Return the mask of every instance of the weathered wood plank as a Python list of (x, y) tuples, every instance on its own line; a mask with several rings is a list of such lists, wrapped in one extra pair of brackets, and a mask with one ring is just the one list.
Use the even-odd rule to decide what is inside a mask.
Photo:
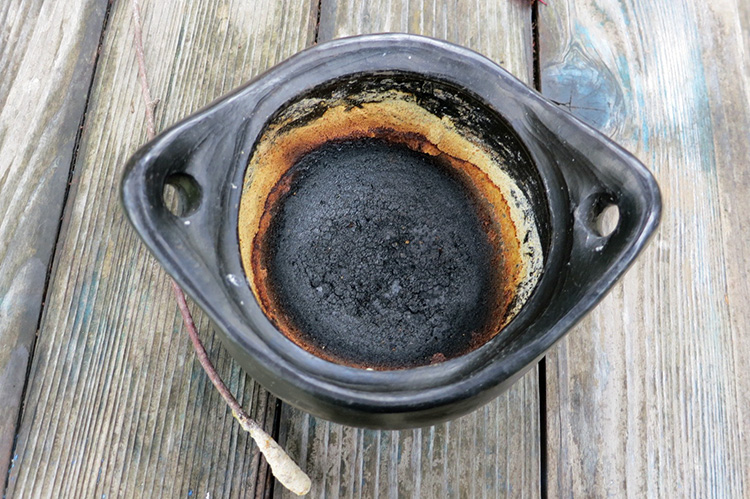
[(750, 2), (737, 1), (735, 10), (735, 2), (715, 2), (700, 10), (699, 25), (705, 26), (701, 31), (704, 65), (707, 70), (708, 94), (712, 103), (711, 112), (720, 201), (725, 270), (727, 282), (726, 300), (728, 305), (733, 336), (732, 340), (735, 356), (735, 364), (730, 375), (734, 379), (740, 428), (741, 469), (744, 473), (742, 484), (745, 496), (750, 495), (750, 333), (750, 281), (750, 254), (746, 248), (750, 237), (750, 170), (747, 165), (750, 154), (750, 52)]
[(58, 2), (12, 1), (0, 4), (0, 66), (2, 73), (0, 80), (0, 387), (0, 472), (4, 473), (0, 483), (4, 484), (10, 460), (27, 369), (41, 309), (47, 273), (55, 244), (79, 123), (83, 115), (107, 2), (103, 0), (89, 0), (68, 7)]
[(469, 47), (481, 53), (504, 67), (519, 78), (531, 84), (533, 69), (531, 18), (531, 8), (524, 2), (490, 2), (482, 0), (471, 0), (459, 2), (447, 2), (440, 0), (367, 0), (354, 2), (350, 0), (322, 0), (318, 41), (366, 33), (389, 32), (407, 32), (440, 38)]
[[(131, 2), (126, 0), (114, 3), (95, 80), (70, 198), (66, 207), (63, 233), (40, 331), (17, 446), (17, 456), (9, 478), (9, 495), (37, 495), (45, 497), (132, 497), (219, 496), (246, 497), (264, 493), (266, 471), (252, 442), (241, 431), (196, 362), (172, 297), (169, 282), (128, 225), (119, 205), (119, 181), (125, 161), (145, 139), (145, 123), (133, 47)], [(142, 2), (146, 57), (154, 98), (160, 99), (156, 128), (162, 128), (312, 42), (315, 13), (310, 0), (283, 0), (276, 2)], [(196, 320), (220, 372), (238, 398), (268, 429), (272, 427), (276, 402), (241, 372), (215, 340), (205, 318), (198, 312)]]
[(586, 496), (747, 497), (747, 455), (747, 395), (748, 323), (747, 244), (748, 175), (745, 166), (748, 150), (747, 78), (740, 48), (742, 42), (735, 1), (716, 2), (577, 0), (540, 8), (540, 59), (543, 94), (567, 105), (573, 113), (605, 132), (641, 158), (656, 174), (663, 192), (665, 209), (659, 233), (628, 275), (580, 326), (575, 329), (549, 357), (547, 369), (549, 497)]
[[(298, 458), (313, 480), (312, 497), (537, 497), (540, 493), (540, 455), (538, 415), (538, 377), (535, 369), (513, 386), (508, 392), (478, 411), (452, 422), (418, 430), (394, 432), (363, 430), (330, 423), (285, 406), (282, 412), (280, 437), (292, 455)], [(521, 79), (530, 82), (532, 77), (531, 10), (526, 2), (490, 2), (479, 0), (460, 2), (393, 0), (370, 0), (359, 2), (322, 0), (319, 41), (362, 33), (392, 31), (419, 33), (445, 39), (473, 48), (503, 65)], [(276, 487), (275, 496), (292, 497), (289, 493)]]
[[(497, 400), (470, 414), (451, 422), (420, 429), (404, 431), (377, 431), (354, 428), (328, 422), (296, 410), (285, 404), (281, 414), (282, 439), (288, 452), (297, 459), (309, 474), (313, 482), (312, 497), (343, 497), (350, 498), (397, 497), (538, 497), (540, 488), (537, 386), (534, 374), (529, 374)], [(276, 487), (275, 496), (294, 497), (287, 491)]]

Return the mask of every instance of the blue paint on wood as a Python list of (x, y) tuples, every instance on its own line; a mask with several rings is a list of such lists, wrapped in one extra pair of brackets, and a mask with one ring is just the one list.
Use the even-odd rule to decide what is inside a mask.
[(580, 42), (574, 42), (561, 62), (545, 67), (542, 73), (542, 86), (545, 96), (562, 106), (584, 122), (605, 133), (613, 133), (622, 122), (624, 111), (624, 103), (622, 89), (614, 74), (599, 58), (590, 56)]
[[(649, 151), (650, 147), (649, 141), (650, 137), (650, 129), (648, 120), (644, 117), (642, 117), (641, 129), (641, 133), (640, 140), (645, 151)], [(645, 109), (645, 101), (642, 88), (638, 87), (637, 96), (638, 104), (640, 109)]]
[(700, 48), (696, 45), (692, 47), (690, 56), (691, 60), (691, 67), (697, 69), (690, 74), (686, 83), (691, 86), (695, 120), (694, 126), (703, 132), (699, 134), (700, 153), (701, 159), (700, 163), (701, 171), (708, 171), (712, 172), (716, 170), (715, 158), (713, 124), (711, 113), (711, 100), (709, 100), (708, 83), (706, 79), (706, 73)]

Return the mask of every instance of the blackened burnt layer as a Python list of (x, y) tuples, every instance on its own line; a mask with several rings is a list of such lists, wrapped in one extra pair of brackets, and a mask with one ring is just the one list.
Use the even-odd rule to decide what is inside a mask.
[(327, 144), (301, 158), (286, 175), (289, 189), (279, 202), (267, 236), (265, 257), (271, 291), (282, 315), (288, 318), (298, 339), (326, 358), (364, 367), (387, 368), (415, 367), (470, 351), (473, 339), (486, 336), (485, 330), (492, 327), (493, 306), (495, 302), (493, 279), (493, 248), (485, 231), (489, 218), (479, 203), (474, 202), (468, 190), (435, 158), (400, 145), (376, 139), (363, 139)]

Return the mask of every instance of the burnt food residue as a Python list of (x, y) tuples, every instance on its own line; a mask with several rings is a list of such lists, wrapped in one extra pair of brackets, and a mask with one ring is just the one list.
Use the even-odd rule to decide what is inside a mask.
[(468, 350), (475, 338), (486, 337), (495, 324), (493, 314), (503, 312), (497, 308), (497, 281), (505, 277), (499, 272), (503, 250), (487, 210), (472, 198), (471, 191), (437, 158), (379, 139), (361, 139), (339, 143), (328, 143), (302, 157), (282, 178), (283, 191), (269, 214), (271, 222), (261, 250), (262, 264), (268, 271), (269, 299), (285, 312), (285, 326), (320, 355), (360, 365), (403, 367), (429, 363), (433, 356), (455, 357)]
[(515, 314), (538, 278), (540, 262), (528, 256), (538, 249), (538, 235), (523, 224), (528, 215), (517, 206), (524, 195), (497, 173), (477, 144), (464, 138), (448, 119), (440, 119), (398, 92), (359, 95), (360, 102), (313, 99), (303, 102), (268, 127), (252, 158), (245, 180), (239, 218), (240, 249), (247, 277), (264, 313), (285, 336), (308, 351), (329, 361), (361, 368), (400, 369), (437, 363), (471, 352), (496, 335)]

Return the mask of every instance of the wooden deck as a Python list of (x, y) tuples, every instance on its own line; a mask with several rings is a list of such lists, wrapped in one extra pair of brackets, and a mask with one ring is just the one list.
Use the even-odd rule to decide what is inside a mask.
[[(275, 399), (245, 375), (219, 345), (206, 318), (196, 309), (196, 320), (217, 367), (241, 402), (299, 461), (313, 479), (312, 497), (562, 497), (577, 496), (750, 497), (750, 74), (750, 3), (742, 0), (549, 0), (535, 12), (526, 0), (175, 0), (168, 2), (142, 1), (146, 58), (160, 130), (292, 54), (319, 41), (358, 33), (396, 31), (426, 34), (468, 46), (484, 54), (632, 151), (657, 175), (665, 205), (661, 227), (649, 247), (609, 296), (531, 371), (496, 401), (461, 419), (429, 428), (398, 432), (365, 431), (318, 420)], [(133, 43), (132, 0), (0, 1), (0, 375), (0, 464), (6, 497), (289, 497), (274, 481), (249, 438), (243, 434), (197, 364), (166, 279), (125, 219), (117, 197), (123, 164), (147, 137)]]

